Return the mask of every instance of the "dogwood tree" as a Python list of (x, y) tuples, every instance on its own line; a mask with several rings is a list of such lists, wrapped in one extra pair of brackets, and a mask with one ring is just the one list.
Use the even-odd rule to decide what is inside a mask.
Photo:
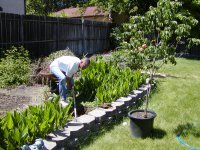
[[(163, 0), (159, 0), (156, 7), (150, 7), (149, 11), (142, 16), (132, 16), (129, 21), (129, 22), (124, 24), (120, 29), (118, 27), (113, 33), (113, 35), (120, 44), (118, 48), (124, 52), (126, 59), (128, 65), (133, 68), (139, 67), (146, 70), (150, 73), (150, 81), (152, 81), (154, 75), (157, 70), (164, 64), (169, 63), (176, 64), (175, 56), (177, 45), (183, 40), (190, 46), (193, 44), (200, 44), (200, 40), (190, 37), (191, 29), (199, 22), (192, 17), (188, 11), (183, 11), (181, 3), (177, 1)], [(144, 116), (147, 117), (148, 99), (149, 93), (148, 91), (147, 96), (145, 114)]]
[[(119, 45), (118, 49), (126, 51), (126, 57), (128, 57), (126, 60), (129, 62), (134, 62), (137, 64), (143, 64), (139, 65), (144, 69), (148, 69), (151, 73), (153, 75), (157, 69), (167, 62), (171, 62), (172, 64), (176, 64), (175, 57), (176, 49), (181, 40), (184, 40), (190, 47), (192, 44), (196, 44), (200, 43), (199, 39), (191, 38), (190, 33), (191, 29), (199, 22), (194, 18), (192, 17), (188, 11), (182, 11), (182, 3), (177, 1), (163, 0), (159, 0), (156, 7), (150, 7), (149, 11), (144, 14), (146, 15), (140, 16), (132, 16), (128, 23), (124, 23), (121, 28), (116, 28), (111, 36), (114, 36)], [(161, 60), (160, 63), (155, 63), (157, 59)], [(133, 64), (129, 63), (130, 66), (134, 66)], [(136, 63), (136, 60), (141, 61)]]

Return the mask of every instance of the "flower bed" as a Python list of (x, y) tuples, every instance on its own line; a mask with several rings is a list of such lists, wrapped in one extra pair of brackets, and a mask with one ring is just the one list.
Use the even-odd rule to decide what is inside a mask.
[[(10, 149), (14, 148), (20, 149), (20, 146), (27, 143), (30, 144), (38, 137), (42, 138), (46, 138), (49, 133), (56, 130), (57, 133), (63, 135), (67, 137), (59, 136), (54, 137), (55, 142), (56, 141), (61, 138), (61, 141), (73, 138), (71, 142), (76, 139), (77, 132), (85, 134), (87, 133), (84, 124), (88, 124), (87, 119), (83, 119), (82, 123), (77, 124), (77, 122), (69, 122), (70, 113), (70, 104), (66, 109), (61, 108), (58, 104), (59, 96), (53, 100), (47, 103), (43, 106), (31, 106), (22, 113), (14, 112), (13, 114), (9, 113), (3, 118), (0, 121), (0, 132), (2, 136), (0, 138), (0, 147), (6, 149)], [(80, 91), (77, 97), (77, 102), (91, 102), (99, 106), (104, 103), (109, 103), (113, 102), (118, 98), (125, 95), (131, 94), (130, 92), (136, 89), (144, 83), (146, 76), (141, 74), (139, 71), (133, 71), (128, 68), (120, 68), (112, 64), (112, 62), (106, 62), (100, 59), (95, 62), (93, 60), (90, 67), (82, 71), (79, 79), (76, 83), (76, 91)], [(122, 109), (114, 107), (110, 110), (100, 109), (96, 109), (92, 112), (87, 113), (90, 116), (95, 116), (95, 125), (98, 127), (102, 122), (108, 122), (107, 118), (111, 119), (110, 120), (120, 112), (116, 112)], [(64, 133), (62, 131), (64, 130), (57, 130), (63, 128), (69, 130)], [(128, 106), (124, 101), (119, 101), (123, 106), (124, 104)], [(134, 96), (128, 99), (132, 100)], [(112, 111), (116, 111), (113, 114)], [(102, 114), (99, 116), (97, 115)]]

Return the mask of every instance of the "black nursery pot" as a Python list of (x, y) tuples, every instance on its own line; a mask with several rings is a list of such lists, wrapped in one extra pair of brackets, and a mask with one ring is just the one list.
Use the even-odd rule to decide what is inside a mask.
[(152, 131), (153, 127), (154, 118), (156, 117), (156, 113), (152, 111), (147, 111), (147, 118), (143, 118), (144, 110), (133, 110), (128, 113), (128, 115), (130, 119), (130, 127), (132, 136), (138, 138), (144, 138), (150, 135), (151, 131)]

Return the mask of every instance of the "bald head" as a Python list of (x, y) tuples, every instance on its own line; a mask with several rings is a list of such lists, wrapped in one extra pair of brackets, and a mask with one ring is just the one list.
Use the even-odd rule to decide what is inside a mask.
[(84, 69), (88, 67), (90, 63), (90, 59), (88, 58), (85, 58), (81, 59), (81, 61), (79, 67), (82, 69)]

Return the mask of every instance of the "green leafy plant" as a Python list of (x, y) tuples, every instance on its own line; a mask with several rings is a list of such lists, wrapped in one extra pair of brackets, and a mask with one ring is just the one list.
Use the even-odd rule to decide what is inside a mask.
[(30, 60), (28, 51), (21, 47), (15, 48), (17, 47), (11, 47), (11, 49), (6, 50), (4, 54), (4, 57), (0, 59), (0, 87), (2, 88), (6, 87), (10, 87), (22, 84), (25, 84), (29, 82), (30, 66)]
[[(130, 62), (129, 66), (133, 68), (139, 64), (139, 68), (144, 69), (150, 74), (150, 81), (152, 81), (155, 73), (160, 68), (165, 64), (169, 62), (176, 65), (175, 55), (177, 46), (183, 39), (190, 46), (193, 44), (199, 44), (200, 40), (190, 37), (190, 33), (192, 28), (199, 22), (191, 16), (189, 12), (182, 9), (182, 4), (177, 1), (163, 0), (159, 0), (156, 7), (150, 7), (148, 12), (147, 12), (142, 16), (132, 16), (128, 23), (123, 24), (121, 28), (116, 29), (112, 34), (120, 44), (119, 49), (125, 51), (126, 55), (126, 60)], [(148, 97), (146, 103), (148, 105)], [(148, 106), (146, 105), (146, 111)]]
[(54, 97), (54, 100), (45, 102), (44, 106), (31, 106), (23, 112), (19, 113), (15, 111), (12, 115), (9, 111), (7, 114), (4, 118), (1, 119), (0, 126), (0, 132), (2, 132), (1, 136), (2, 140), (0, 143), (0, 147), (4, 148), (5, 149), (20, 149), (21, 146), (27, 143), (27, 144), (31, 144), (34, 142), (35, 138), (42, 137), (40, 138), (45, 138), (47, 134), (56, 129), (62, 128), (71, 117), (71, 113), (69, 113), (69, 110), (71, 106), (71, 102), (67, 107), (63, 108), (59, 105), (59, 97)]
[[(3, 136), (0, 136), (0, 150), (3, 150), (3, 148), (5, 145), (4, 141)], [(2, 126), (1, 121), (2, 123), (2, 119), (0, 117), (0, 134), (3, 135), (3, 131), (1, 127)]]
[(80, 78), (76, 83), (76, 90), (80, 92), (77, 98), (78, 99), (80, 99), (77, 101), (88, 101), (92, 102), (95, 101), (97, 105), (100, 105), (104, 103), (109, 103), (115, 100), (121, 96), (123, 96), (127, 94), (132, 90), (137, 89), (139, 85), (143, 84), (145, 81), (145, 76), (143, 75), (138, 71), (134, 71), (127, 67), (123, 68), (121, 68), (111, 61), (108, 60), (106, 61), (101, 58), (97, 58), (97, 60), (93, 60), (90, 65), (87, 69), (81, 71)]

